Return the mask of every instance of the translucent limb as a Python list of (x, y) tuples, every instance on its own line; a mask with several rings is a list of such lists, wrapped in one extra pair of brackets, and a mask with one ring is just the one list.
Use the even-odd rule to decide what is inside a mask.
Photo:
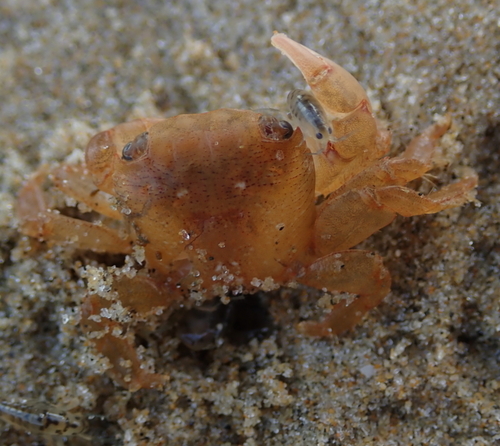
[[(47, 176), (47, 169), (41, 169), (28, 180), (19, 193), (17, 213), (20, 221), (21, 233), (53, 244), (58, 243), (67, 243), (79, 249), (91, 250), (96, 252), (119, 253), (131, 253), (131, 242), (129, 238), (119, 234), (116, 229), (112, 229), (106, 226), (63, 215), (57, 210), (51, 209), (47, 201), (47, 197), (42, 188), (42, 184)], [(104, 204), (102, 197), (96, 197), (97, 207), (103, 208), (107, 207), (109, 215), (115, 214), (108, 205)], [(75, 187), (82, 181), (73, 176), (77, 183), (71, 186), (67, 180), (65, 187)], [(93, 205), (94, 201), (89, 197), (85, 204)], [(81, 194), (86, 194), (82, 190)]]
[(330, 335), (338, 335), (350, 329), (360, 322), (366, 312), (378, 305), (390, 291), (391, 280), (390, 275), (384, 265), (380, 256), (369, 251), (353, 250), (334, 253), (319, 259), (306, 268), (305, 274), (298, 280), (302, 283), (316, 288), (358, 294), (357, 298), (351, 301), (345, 299), (334, 306), (322, 321), (307, 321), (300, 323), (298, 328), (302, 333), (312, 336), (324, 337)]
[[(82, 318), (81, 325), (83, 330), (99, 352), (109, 359), (112, 367), (107, 372), (118, 383), (129, 390), (134, 391), (144, 388), (162, 387), (168, 377), (147, 371), (138, 355), (135, 340), (134, 322), (139, 321), (158, 310), (171, 306), (173, 301), (180, 297), (171, 290), (159, 286), (147, 277), (137, 276), (132, 279), (121, 277), (113, 283), (113, 291), (117, 293), (118, 299), (120, 304), (117, 310), (112, 308), (112, 301), (94, 294), (90, 294), (85, 298), (82, 308)], [(119, 319), (124, 316), (128, 322)], [(124, 309), (123, 313), (119, 309)]]

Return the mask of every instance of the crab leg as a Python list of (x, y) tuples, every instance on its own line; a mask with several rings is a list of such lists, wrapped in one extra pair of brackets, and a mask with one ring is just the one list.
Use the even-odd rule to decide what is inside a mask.
[(312, 263), (306, 270), (304, 276), (299, 279), (301, 283), (317, 288), (325, 288), (329, 291), (339, 291), (357, 294), (358, 298), (349, 303), (346, 299), (335, 305), (332, 310), (323, 320), (318, 322), (306, 321), (299, 324), (299, 330), (308, 335), (321, 337), (331, 335), (338, 335), (350, 329), (360, 322), (365, 313), (379, 304), (390, 291), (391, 280), (390, 275), (384, 265), (380, 256), (369, 251), (357, 250), (352, 250), (330, 254)]
[(392, 158), (386, 157), (375, 162), (343, 185), (330, 195), (330, 200), (334, 197), (342, 194), (349, 190), (355, 190), (368, 186), (373, 188), (394, 185), (404, 185), (413, 180), (421, 177), (433, 167), (433, 160), (434, 154), (439, 138), (446, 133), (451, 124), (451, 117), (448, 115), (438, 122), (430, 126), (412, 140), (404, 152), (400, 155)]
[[(171, 306), (172, 302), (180, 299), (179, 293), (172, 289), (160, 286), (148, 277), (138, 275), (132, 279), (123, 276), (113, 280), (113, 290), (119, 298), (119, 309), (113, 309), (113, 301), (95, 294), (90, 294), (85, 297), (82, 307), (82, 317), (81, 326), (99, 352), (109, 359), (111, 367), (108, 372), (120, 385), (133, 391), (143, 388), (161, 387), (166, 380), (165, 376), (150, 372), (144, 366), (138, 355), (135, 343), (135, 323), (140, 321), (154, 313), (159, 309), (164, 309)], [(127, 318), (128, 324), (123, 323), (122, 317)]]
[[(63, 215), (58, 210), (51, 210), (47, 203), (46, 196), (42, 189), (42, 184), (47, 174), (46, 170), (41, 169), (27, 181), (19, 193), (19, 205), (17, 210), (23, 233), (32, 237), (44, 240), (50, 243), (66, 243), (79, 249), (90, 250), (97, 252), (122, 253), (131, 253), (131, 243), (129, 237), (122, 237), (115, 231), (105, 226)], [(112, 210), (102, 197), (97, 195), (92, 198), (88, 195), (86, 204), (93, 205), (100, 210), (107, 209), (109, 215), (114, 215)], [(68, 180), (65, 188), (74, 187), (68, 184), (72, 181)]]
[(432, 125), (413, 140), (403, 154), (394, 158), (383, 158), (357, 175), (330, 195), (319, 207), (315, 228), (315, 244), (318, 255), (325, 254), (337, 250), (349, 249), (392, 221), (397, 214), (407, 217), (417, 215), (435, 213), (448, 208), (459, 206), (474, 199), (475, 193), (474, 189), (477, 185), (477, 176), (473, 174), (457, 182), (425, 196), (404, 186), (410, 181), (423, 176), (432, 166), (432, 160), (437, 141), (449, 127), (451, 118), (447, 117), (441, 122)]
[(406, 217), (418, 215), (436, 213), (442, 210), (459, 206), (473, 200), (475, 193), (474, 189), (477, 184), (477, 177), (471, 175), (456, 183), (447, 186), (426, 196), (415, 191), (402, 186), (390, 186), (378, 188), (367, 187), (356, 190), (351, 190), (339, 196), (332, 197), (325, 201), (318, 213), (318, 217), (315, 226), (315, 247), (317, 254), (323, 255), (333, 251), (349, 249), (364, 240), (378, 230), (388, 225), (398, 214)]
[(117, 220), (123, 220), (123, 215), (119, 210), (111, 208), (110, 199), (110, 195), (98, 190), (91, 180), (86, 168), (81, 165), (66, 165), (62, 164), (53, 170), (52, 174), (54, 186), (70, 197), (74, 198), (77, 202), (85, 204), (94, 211), (107, 217)]

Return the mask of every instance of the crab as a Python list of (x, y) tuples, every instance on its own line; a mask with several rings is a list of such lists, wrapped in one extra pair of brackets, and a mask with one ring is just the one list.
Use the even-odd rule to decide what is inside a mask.
[[(198, 114), (181, 115), (165, 119), (141, 119), (117, 125), (92, 137), (85, 151), (85, 161), (77, 165), (66, 163), (37, 171), (20, 191), (18, 210), (22, 233), (50, 244), (64, 244), (82, 250), (130, 255), (139, 250), (143, 256), (142, 263), (133, 273), (114, 276), (111, 298), (95, 288), (83, 299), (81, 325), (99, 352), (109, 359), (109, 374), (119, 384), (131, 390), (161, 386), (166, 378), (144, 366), (134, 344), (133, 324), (161, 311), (200, 304), (218, 296), (229, 302), (231, 297), (298, 283), (330, 292), (344, 292), (357, 295), (340, 301), (320, 320), (299, 322), (298, 332), (317, 337), (339, 335), (359, 323), (368, 310), (378, 306), (391, 289), (391, 277), (378, 253), (352, 248), (392, 221), (396, 215), (409, 216), (434, 213), (472, 201), (477, 180), (474, 174), (426, 195), (405, 186), (432, 169), (436, 143), (450, 126), (450, 117), (443, 118), (412, 140), (407, 149), (397, 157), (382, 157), (390, 150), (390, 133), (375, 119), (367, 94), (354, 77), (337, 64), (283, 35), (275, 32), (271, 43), (289, 58), (303, 74), (311, 92), (296, 91), (289, 95), (290, 115), (266, 111), (224, 109)], [(60, 190), (80, 205), (80, 212), (69, 213), (51, 206), (52, 190)]]

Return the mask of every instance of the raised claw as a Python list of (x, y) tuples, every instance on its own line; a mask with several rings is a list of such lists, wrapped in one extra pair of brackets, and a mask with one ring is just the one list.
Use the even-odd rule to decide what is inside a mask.
[(327, 143), (322, 139), (324, 132), (310, 124), (312, 119), (295, 119), (294, 123), (302, 132), (307, 145), (313, 154), (317, 155), (314, 159), (316, 174), (316, 194), (328, 195), (387, 152), (390, 144), (390, 135), (378, 125), (373, 115), (370, 102), (364, 89), (352, 75), (339, 65), (280, 33), (275, 33), (271, 40), (272, 44), (291, 60), (301, 72), (312, 91), (314, 98), (321, 106), (327, 121), (327, 128), (333, 129), (329, 133)]
[(362, 101), (366, 101), (368, 110), (371, 114), (372, 108), (365, 91), (356, 79), (346, 70), (334, 62), (324, 57), (312, 50), (294, 41), (282, 33), (275, 33), (271, 39), (271, 43), (293, 62), (303, 75), (317, 100), (321, 102), (326, 112), (331, 115), (331, 119), (341, 119), (356, 109)]

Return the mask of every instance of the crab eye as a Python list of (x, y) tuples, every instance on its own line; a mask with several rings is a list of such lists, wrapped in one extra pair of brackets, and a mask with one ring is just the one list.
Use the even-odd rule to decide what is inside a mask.
[(284, 130), (283, 139), (289, 139), (293, 134), (293, 130), (294, 132), (293, 126), (288, 121), (282, 120), (279, 122), (280, 127)]
[(269, 139), (277, 141), (289, 139), (293, 134), (293, 128), (291, 124), (287, 121), (277, 119), (275, 116), (264, 114), (259, 118), (259, 124), (262, 135), (267, 139)]
[(332, 135), (332, 128), (326, 125), (327, 120), (326, 115), (321, 105), (312, 94), (306, 91), (297, 89), (290, 92), (287, 98), (287, 101), (292, 115), (298, 122), (299, 126), (304, 130), (304, 127), (309, 128), (318, 140), (322, 139), (328, 134)]
[(148, 147), (148, 132), (144, 132), (136, 137), (134, 140), (128, 143), (123, 147), (122, 154), (122, 159), (126, 161), (133, 161), (138, 159), (143, 156), (146, 152)]

